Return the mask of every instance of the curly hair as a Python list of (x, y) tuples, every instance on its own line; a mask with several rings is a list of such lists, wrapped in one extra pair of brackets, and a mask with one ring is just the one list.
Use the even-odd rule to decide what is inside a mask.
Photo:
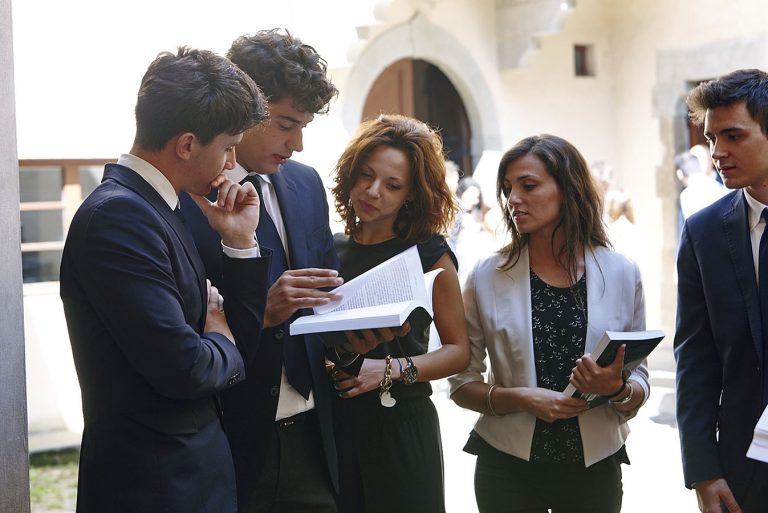
[(337, 162), (333, 176), (335, 184), (332, 191), (337, 211), (345, 224), (345, 233), (352, 236), (358, 228), (359, 223), (350, 199), (350, 192), (357, 181), (362, 167), (377, 148), (384, 146), (402, 151), (409, 161), (411, 172), (411, 198), (407, 207), (401, 208), (395, 221), (394, 231), (397, 236), (409, 242), (420, 242), (426, 240), (435, 233), (447, 234), (458, 211), (454, 197), (447, 185), (443, 145), (440, 136), (423, 122), (402, 115), (381, 115), (376, 119), (364, 122)]
[(193, 49), (183, 46), (178, 48), (177, 53), (163, 52), (151, 63), (142, 79), (135, 108), (136, 126), (135, 145), (146, 150), (159, 151), (176, 135), (185, 132), (194, 133), (203, 145), (207, 145), (218, 135), (225, 133), (232, 135), (240, 133), (266, 120), (269, 115), (265, 99), (252, 79), (226, 59), (209, 51)]
[(565, 237), (565, 243), (557, 256), (567, 263), (567, 269), (574, 284), (576, 275), (577, 252), (579, 248), (592, 249), (600, 246), (609, 247), (610, 243), (602, 219), (603, 208), (600, 194), (583, 156), (571, 143), (557, 136), (544, 134), (523, 139), (503, 155), (498, 168), (497, 179), (497, 200), (504, 213), (505, 224), (511, 236), (511, 242), (499, 251), (508, 258), (499, 268), (506, 270), (515, 265), (519, 259), (523, 248), (528, 244), (528, 235), (519, 233), (507, 205), (510, 190), (504, 185), (507, 169), (515, 161), (527, 155), (532, 155), (543, 163), (548, 173), (553, 177), (559, 188), (563, 197), (562, 211), (554, 232), (561, 230)]
[(691, 120), (697, 125), (702, 125), (707, 110), (730, 105), (744, 101), (751, 116), (760, 126), (764, 134), (768, 134), (768, 74), (758, 69), (740, 69), (727, 74), (710, 81), (701, 83), (689, 93), (686, 102), (689, 108)]
[(314, 113), (327, 113), (330, 101), (339, 93), (327, 76), (327, 62), (310, 46), (302, 43), (300, 39), (294, 37), (286, 30), (284, 35), (277, 29), (259, 31), (252, 35), (243, 35), (235, 40), (227, 53), (227, 57), (255, 81), (270, 103), (274, 103), (286, 98), (291, 98), (298, 110)]

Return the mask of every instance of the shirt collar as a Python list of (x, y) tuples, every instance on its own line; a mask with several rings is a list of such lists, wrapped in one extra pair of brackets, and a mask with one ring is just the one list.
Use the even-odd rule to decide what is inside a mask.
[(223, 171), (226, 177), (236, 183), (240, 183), (245, 178), (249, 175), (249, 172), (242, 166), (237, 162), (233, 168), (233, 169)]
[(131, 154), (122, 154), (118, 159), (117, 164), (129, 168), (141, 176), (162, 198), (168, 205), (171, 210), (175, 210), (179, 203), (179, 199), (174, 188), (168, 179), (154, 166), (141, 158)]
[(761, 220), (761, 216), (762, 212), (767, 206), (760, 202), (754, 198), (748, 193), (746, 189), (743, 189), (744, 196), (749, 208), (748, 212), (748, 216), (749, 226), (750, 231), (754, 230)]
[(233, 169), (224, 171), (224, 173), (228, 178), (234, 182), (239, 183), (248, 176), (258, 175), (263, 181), (271, 185), (271, 180), (270, 175), (247, 171), (243, 166), (238, 163), (236, 163)]

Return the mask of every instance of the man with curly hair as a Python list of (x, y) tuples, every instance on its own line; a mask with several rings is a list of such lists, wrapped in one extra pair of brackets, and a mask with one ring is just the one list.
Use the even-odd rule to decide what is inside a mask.
[[(226, 174), (235, 182), (252, 181), (263, 200), (262, 220), (255, 234), (262, 249), (271, 248), (271, 280), (262, 333), (252, 335), (259, 338), (259, 349), (246, 364), (249, 379), (222, 396), (225, 428), (235, 461), (239, 512), (335, 512), (338, 476), (331, 412), (331, 394), (324, 368), (324, 346), (316, 335), (290, 336), (289, 323), (304, 310), (328, 302), (334, 295), (321, 289), (341, 285), (336, 270), (338, 262), (329, 225), (326, 191), (317, 170), (289, 159), (293, 153), (303, 150), (302, 131), (318, 113), (327, 113), (329, 102), (338, 92), (326, 75), (327, 65), (314, 49), (288, 33), (274, 29), (236, 38), (226, 56), (254, 80), (267, 98), (270, 117), (267, 123), (246, 132), (236, 154), (237, 166)], [(222, 282), (219, 239), (197, 211), (190, 223), (209, 276), (214, 285)]]

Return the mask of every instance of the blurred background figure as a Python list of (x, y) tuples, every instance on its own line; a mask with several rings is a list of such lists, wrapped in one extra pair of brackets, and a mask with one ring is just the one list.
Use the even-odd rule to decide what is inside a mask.
[(676, 175), (683, 188), (680, 194), (680, 205), (682, 220), (686, 219), (696, 212), (709, 205), (721, 197), (726, 191), (722, 183), (718, 181), (707, 145), (699, 144), (680, 154), (675, 157)]
[(460, 208), (458, 225), (458, 232), (456, 236), (456, 252), (459, 262), (459, 277), (462, 284), (477, 260), (496, 249), (496, 242), (493, 232), (493, 228), (488, 225), (486, 215), (491, 208), (485, 203), (480, 185), (474, 178), (466, 176), (459, 179), (456, 194)]
[[(450, 192), (458, 202), (457, 192), (458, 184), (462, 173), (459, 167), (454, 161), (446, 160), (445, 162), (446, 176), (446, 183)], [(458, 213), (454, 221), (454, 224), (448, 234), (447, 241), (452, 250), (455, 252), (457, 240), (461, 224), (461, 213)]]
[(605, 195), (604, 202), (604, 214), (606, 222), (609, 226), (616, 223), (627, 223), (634, 224), (634, 209), (630, 195), (622, 188), (610, 189)]
[(600, 191), (603, 205), (603, 220), (613, 249), (625, 255), (630, 255), (643, 269), (646, 258), (644, 249), (645, 236), (635, 223), (635, 215), (631, 195), (622, 187), (616, 183), (613, 166), (603, 161), (598, 161), (590, 164), (590, 171)]

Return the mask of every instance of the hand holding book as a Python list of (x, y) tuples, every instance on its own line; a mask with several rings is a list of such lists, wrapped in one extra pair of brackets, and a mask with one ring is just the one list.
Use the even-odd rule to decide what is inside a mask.
[(402, 326), (396, 327), (388, 327), (372, 329), (350, 330), (343, 332), (346, 338), (346, 342), (342, 344), (342, 348), (347, 352), (359, 354), (366, 354), (382, 343), (391, 341), (396, 337), (406, 336), (410, 331), (410, 324), (407, 320)]
[(625, 381), (622, 376), (626, 346), (624, 343), (618, 347), (613, 360), (606, 366), (599, 366), (589, 353), (578, 359), (571, 375), (570, 382), (578, 390), (585, 394), (593, 394), (599, 396), (610, 397), (619, 393), (623, 390)]
[[(291, 323), (289, 332), (293, 335), (312, 333), (345, 332), (351, 330), (369, 330), (377, 328), (401, 327), (411, 315), (424, 315), (431, 321), (432, 313), (432, 290), (437, 274), (443, 270), (438, 268), (424, 274), (416, 245), (408, 249), (347, 282), (333, 291), (339, 298), (314, 308), (314, 314), (300, 317)], [(326, 345), (332, 346), (346, 343), (348, 337), (330, 335), (323, 338)]]
[[(626, 332), (607, 331), (589, 354), (579, 359), (585, 362), (588, 355), (588, 362), (599, 367), (612, 369), (605, 371), (609, 374), (614, 373), (621, 361), (621, 372), (627, 375), (638, 368), (641, 364), (664, 337), (664, 333), (659, 330), (646, 330), (648, 331)], [(590, 408), (608, 402), (608, 397), (599, 393), (595, 393), (589, 384), (571, 382), (562, 393), (570, 397), (581, 397), (589, 402)], [(617, 387), (607, 392), (607, 396), (616, 393)], [(578, 385), (589, 387), (583, 391)], [(618, 384), (614, 379), (613, 384)], [(600, 392), (606, 391), (600, 388)]]

